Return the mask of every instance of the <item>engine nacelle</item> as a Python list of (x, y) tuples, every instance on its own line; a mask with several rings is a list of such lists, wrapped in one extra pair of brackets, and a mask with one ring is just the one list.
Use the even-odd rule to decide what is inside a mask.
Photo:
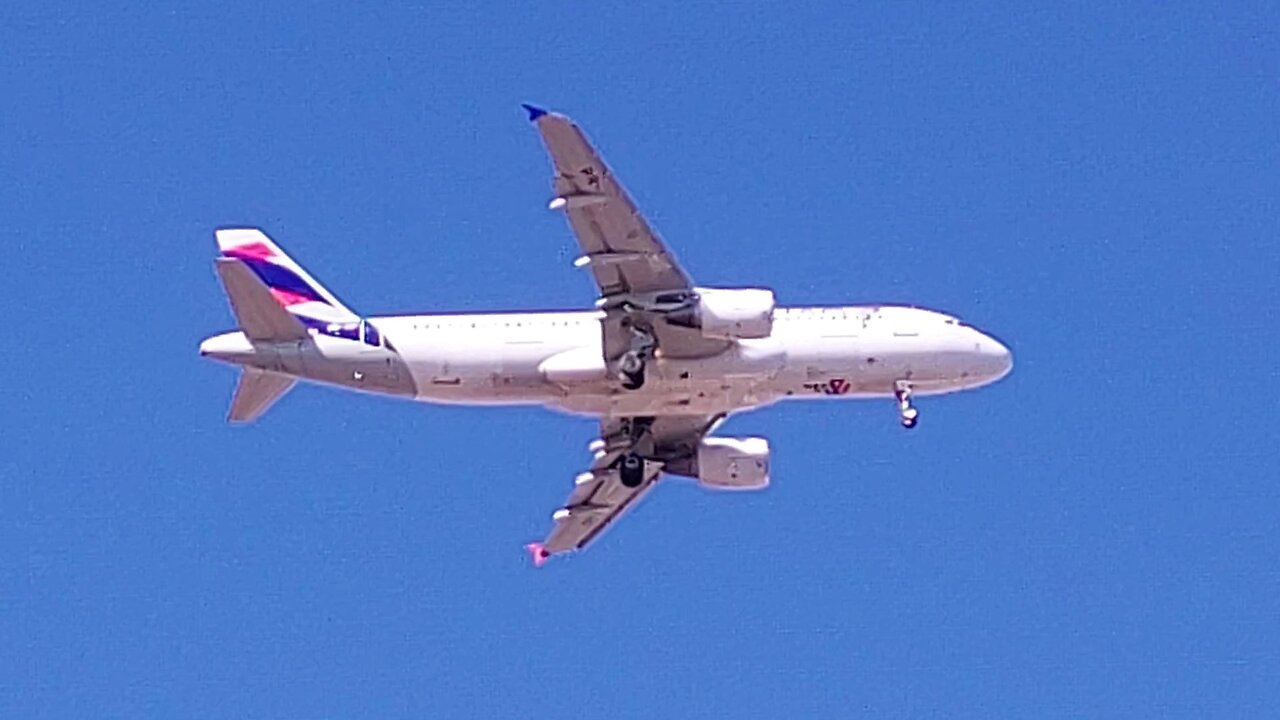
[(725, 339), (757, 339), (769, 337), (772, 331), (776, 301), (774, 291), (767, 289), (712, 289), (698, 288), (698, 299), (690, 325), (699, 328), (705, 337)]
[(707, 437), (702, 440), (697, 451), (697, 477), (700, 484), (709, 488), (727, 490), (756, 490), (765, 488), (769, 483), (770, 450), (768, 440), (761, 437), (728, 438), (724, 437)]

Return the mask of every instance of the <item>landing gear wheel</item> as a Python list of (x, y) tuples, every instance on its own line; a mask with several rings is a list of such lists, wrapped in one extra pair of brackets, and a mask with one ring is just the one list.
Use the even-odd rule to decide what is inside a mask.
[(645, 381), (645, 359), (637, 352), (631, 351), (624, 354), (619, 360), (619, 372), (623, 387), (629, 390), (636, 390), (643, 386)]
[(626, 373), (622, 373), (622, 386), (628, 390), (638, 390), (644, 385), (645, 379), (644, 371), (642, 371), (634, 374)]
[(918, 420), (918, 411), (914, 408), (909, 408), (901, 413), (900, 419), (903, 427), (909, 429), (916, 427)]
[(623, 354), (619, 359), (619, 369), (626, 374), (637, 374), (642, 372), (645, 364), (644, 360), (638, 352), (632, 351)]
[(644, 472), (645, 464), (643, 458), (630, 452), (622, 457), (618, 467), (620, 479), (623, 485), (629, 488), (637, 488), (644, 482)]

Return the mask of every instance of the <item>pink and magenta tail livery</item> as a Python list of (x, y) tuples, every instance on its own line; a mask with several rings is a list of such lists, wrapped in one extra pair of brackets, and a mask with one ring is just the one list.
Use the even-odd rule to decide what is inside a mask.
[(356, 316), (322, 286), (260, 230), (249, 228), (218, 229), (215, 236), (222, 256), (241, 261), (261, 279), (281, 305), (300, 315), (314, 315), (323, 320), (343, 320)]

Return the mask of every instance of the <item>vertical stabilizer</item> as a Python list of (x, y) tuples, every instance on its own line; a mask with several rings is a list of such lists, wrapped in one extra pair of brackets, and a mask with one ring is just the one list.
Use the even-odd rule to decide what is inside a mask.
[(253, 341), (280, 341), (305, 339), (307, 335), (306, 329), (301, 321), (278, 304), (269, 288), (243, 261), (229, 258), (219, 258), (216, 262), (216, 268), (225, 290), (234, 315), (246, 337)]
[(284, 369), (276, 356), (281, 352), (295, 352), (316, 333), (359, 340), (375, 346), (381, 344), (375, 331), (319, 283), (260, 230), (252, 228), (225, 228), (214, 231), (220, 254), (215, 267), (241, 331), (226, 333), (205, 340), (201, 345), (201, 354), (244, 367), (227, 416), (231, 422), (249, 422), (260, 416), (294, 385), (295, 377), (277, 372), (262, 370), (263, 366)]
[(216, 230), (215, 236), (222, 258), (240, 261), (261, 280), (277, 303), (290, 313), (303, 318), (326, 322), (344, 322), (360, 320), (358, 316), (348, 308), (289, 256), (262, 231), (254, 228), (229, 228)]
[(253, 368), (246, 368), (240, 378), (233, 397), (228, 417), (231, 422), (250, 422), (261, 415), (295, 384), (295, 379), (289, 376)]

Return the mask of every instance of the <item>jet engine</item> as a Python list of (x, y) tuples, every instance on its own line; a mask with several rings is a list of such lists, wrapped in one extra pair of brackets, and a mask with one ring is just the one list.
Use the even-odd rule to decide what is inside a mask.
[(698, 448), (696, 469), (698, 482), (705, 487), (723, 490), (756, 490), (765, 488), (769, 483), (770, 447), (767, 439), (760, 437), (729, 438), (723, 437), (708, 437), (703, 439)]
[(673, 315), (668, 319), (675, 324), (700, 329), (704, 337), (722, 339), (757, 339), (770, 337), (776, 301), (773, 290), (756, 288), (738, 289), (715, 289), (699, 288), (697, 302), (684, 315)]

